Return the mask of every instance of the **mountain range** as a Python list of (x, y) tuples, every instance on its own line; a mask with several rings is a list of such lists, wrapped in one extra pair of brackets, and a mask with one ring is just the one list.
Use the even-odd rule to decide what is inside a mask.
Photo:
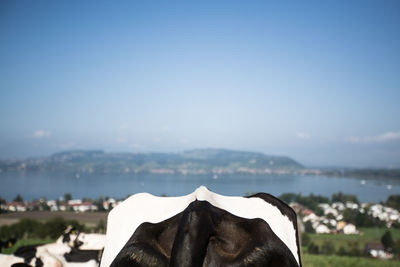
[(81, 150), (69, 151), (57, 153), (47, 157), (33, 158), (22, 160), (0, 160), (0, 172), (41, 172), (76, 173), (92, 173), (96, 174), (107, 173), (115, 174), (122, 173), (143, 173), (166, 174), (181, 174), (236, 173), (265, 174), (275, 172), (286, 172), (300, 170), (304, 168), (301, 164), (289, 157), (281, 156), (266, 155), (261, 153), (220, 149), (197, 149), (178, 153), (109, 153), (99, 150)]

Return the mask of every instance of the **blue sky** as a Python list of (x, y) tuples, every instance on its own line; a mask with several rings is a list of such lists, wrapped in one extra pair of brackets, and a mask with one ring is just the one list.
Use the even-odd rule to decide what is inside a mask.
[(38, 156), (71, 149), (102, 149), (108, 151), (143, 152), (154, 151), (171, 152), (208, 147), (248, 150), (290, 156), (308, 166), (400, 167), (400, 1), (264, 1), (121, 1), (117, 3), (109, 1), (0, 1), (0, 158)]

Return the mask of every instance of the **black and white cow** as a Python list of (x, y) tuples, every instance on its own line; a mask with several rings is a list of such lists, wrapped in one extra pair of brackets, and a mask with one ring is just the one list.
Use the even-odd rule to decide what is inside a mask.
[(12, 266), (13, 267), (30, 266), (25, 263), (24, 258), (19, 257), (12, 255), (4, 254), (0, 254), (0, 266), (8, 267)]
[(248, 197), (231, 197), (219, 195), (209, 191), (203, 185), (193, 193), (185, 196), (163, 198), (144, 193), (133, 195), (111, 211), (108, 217), (107, 237), (106, 244), (100, 267), (151, 266), (177, 266), (181, 267), (224, 266), (301, 266), (296, 215), (292, 209), (280, 200), (268, 194), (261, 193)]
[(89, 234), (81, 233), (77, 234), (73, 233), (72, 228), (68, 228), (60, 238), (54, 243), (42, 245), (31, 245), (18, 248), (14, 253), (14, 255), (0, 255), (0, 266), (17, 267), (97, 267), (105, 242), (105, 235), (97, 234)]
[[(77, 249), (69, 247), (67, 244), (52, 243), (44, 245), (34, 245), (22, 247), (15, 251), (13, 256), (20, 257), (27, 266), (38, 267), (70, 267), (94, 267), (98, 266), (98, 250), (94, 251), (81, 251)], [(8, 266), (6, 265), (0, 265), (1, 266)]]
[(72, 248), (83, 250), (96, 250), (101, 251), (104, 249), (105, 241), (106, 236), (104, 234), (90, 233), (89, 234), (82, 232), (77, 231), (74, 227), (68, 226), (64, 232), (56, 241), (56, 243), (61, 244), (66, 244)]

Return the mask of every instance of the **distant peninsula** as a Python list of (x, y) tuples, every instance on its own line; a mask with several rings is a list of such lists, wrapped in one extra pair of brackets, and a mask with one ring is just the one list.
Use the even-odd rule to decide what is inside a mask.
[(262, 153), (239, 151), (223, 149), (196, 149), (177, 153), (109, 153), (99, 150), (79, 150), (57, 153), (48, 157), (32, 158), (21, 160), (0, 160), (0, 172), (53, 172), (57, 173), (92, 174), (139, 174), (143, 173), (160, 174), (195, 175), (208, 174), (231, 174), (235, 173), (252, 174), (281, 174), (297, 172), (305, 169), (301, 164), (289, 157), (281, 156), (266, 155)]

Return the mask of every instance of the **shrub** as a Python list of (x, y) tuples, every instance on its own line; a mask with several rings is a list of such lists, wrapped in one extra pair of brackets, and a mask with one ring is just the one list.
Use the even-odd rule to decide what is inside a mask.
[(329, 254), (334, 254), (335, 251), (333, 243), (329, 241), (324, 241), (324, 242), (321, 247), (321, 252), (322, 254), (326, 254), (331, 255)]
[(338, 192), (340, 193), (333, 194), (331, 200), (332, 198), (332, 202), (341, 202), (343, 203), (348, 202), (359, 203), (359, 202), (356, 196), (351, 194), (343, 194), (342, 192)]
[(305, 232), (308, 233), (315, 233), (315, 230), (312, 226), (312, 225), (311, 221), (308, 221), (304, 224), (305, 228)]
[(336, 253), (340, 256), (343, 256), (348, 255), (348, 251), (342, 246), (340, 246), (338, 252)]
[(301, 238), (301, 242), (303, 246), (308, 246), (310, 244), (311, 240), (310, 236), (306, 233), (302, 233)]
[(42, 239), (48, 237), (52, 239), (58, 238), (63, 232), (68, 225), (73, 225), (77, 230), (84, 231), (84, 225), (80, 224), (74, 220), (65, 220), (60, 217), (56, 217), (51, 219), (44, 223), (35, 220), (29, 219), (22, 219), (17, 223), (12, 225), (4, 226), (0, 226), (0, 239), (2, 240), (10, 238), (19, 238), (17, 239), (26, 238), (40, 238)]
[(381, 240), (381, 242), (386, 250), (390, 250), (392, 249), (394, 244), (391, 232), (388, 230), (382, 235)]
[(308, 253), (313, 254), (319, 254), (319, 249), (318, 245), (314, 244), (316, 243), (311, 242), (310, 244), (309, 242), (308, 249)]
[(95, 229), (96, 232), (101, 233), (105, 233), (106, 229), (106, 225), (104, 221), (105, 220), (100, 220), (96, 226)]
[(348, 242), (349, 253), (348, 251), (349, 256), (352, 256), (357, 257), (361, 256), (361, 251), (359, 247), (359, 243), (356, 241), (352, 241)]
[(13, 202), (23, 203), (24, 201), (21, 195), (17, 194), (17, 195), (13, 200)]
[(395, 209), (400, 210), (400, 194), (398, 195), (390, 195), (387, 200), (386, 203), (386, 205)]

